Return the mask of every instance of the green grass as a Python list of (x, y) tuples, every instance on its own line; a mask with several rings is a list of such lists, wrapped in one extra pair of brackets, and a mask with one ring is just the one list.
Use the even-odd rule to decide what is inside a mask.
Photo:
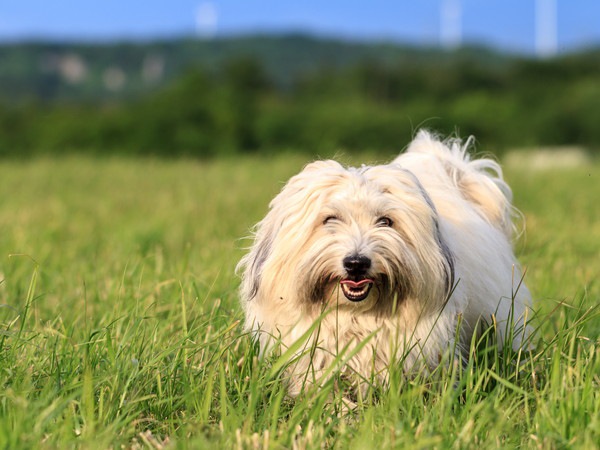
[(256, 348), (242, 330), (234, 266), (242, 255), (248, 228), (265, 214), (268, 202), (286, 179), (307, 162), (300, 156), (265, 159), (219, 160), (215, 162), (79, 159), (0, 162), (0, 401), (0, 448), (183, 448), (557, 448), (597, 448), (600, 441), (600, 282), (600, 167), (560, 172), (507, 172), (518, 205), (527, 219), (527, 233), (516, 249), (527, 270), (526, 280), (538, 302), (541, 341), (535, 353), (515, 364), (512, 354), (483, 353), (463, 370), (444, 370), (429, 379), (405, 381), (396, 373), (387, 392), (372, 391), (355, 412), (345, 413), (331, 383), (294, 401), (286, 397), (278, 362), (258, 360)]

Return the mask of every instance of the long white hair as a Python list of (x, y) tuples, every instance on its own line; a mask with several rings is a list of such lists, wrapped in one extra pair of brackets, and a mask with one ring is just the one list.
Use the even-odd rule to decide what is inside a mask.
[[(247, 328), (256, 332), (264, 350), (276, 342), (288, 348), (302, 337), (312, 348), (311, 352), (300, 356), (290, 372), (290, 392), (297, 395), (302, 389), (306, 371), (312, 367), (310, 382), (314, 382), (329, 369), (340, 349), (351, 352), (341, 369), (364, 379), (385, 379), (389, 365), (400, 361), (406, 373), (421, 367), (434, 367), (448, 356), (453, 359), (466, 357), (464, 349), (483, 320), (497, 323), (500, 346), (510, 332), (513, 345), (520, 346), (530, 333), (525, 323), (529, 314), (530, 296), (511, 248), (513, 225), (512, 194), (497, 163), (488, 159), (470, 160), (466, 146), (457, 140), (443, 142), (426, 132), (420, 132), (406, 152), (387, 165), (346, 168), (334, 161), (320, 161), (309, 164), (289, 181), (271, 203), (267, 215), (256, 225), (253, 244), (238, 266), (242, 281), (240, 293)], [(460, 321), (459, 341), (455, 339)]]

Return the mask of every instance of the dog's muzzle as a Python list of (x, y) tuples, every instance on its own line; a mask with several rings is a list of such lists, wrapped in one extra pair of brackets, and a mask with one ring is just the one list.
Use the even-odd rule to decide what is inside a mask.
[(340, 283), (343, 294), (349, 301), (358, 302), (366, 299), (374, 283), (373, 279), (366, 277), (371, 266), (371, 261), (368, 257), (361, 255), (353, 255), (344, 258), (343, 265), (348, 275), (348, 277), (341, 280)]

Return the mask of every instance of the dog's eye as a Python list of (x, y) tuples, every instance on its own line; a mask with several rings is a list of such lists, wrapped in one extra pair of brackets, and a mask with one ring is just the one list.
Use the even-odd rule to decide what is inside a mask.
[(393, 221), (388, 217), (384, 216), (382, 217), (381, 217), (377, 220), (376, 225), (379, 227), (392, 227), (393, 223)]
[(323, 223), (324, 225), (332, 222), (335, 221), (339, 220), (339, 218), (338, 217), (334, 215), (329, 215), (331, 216), (327, 216), (323, 221)]

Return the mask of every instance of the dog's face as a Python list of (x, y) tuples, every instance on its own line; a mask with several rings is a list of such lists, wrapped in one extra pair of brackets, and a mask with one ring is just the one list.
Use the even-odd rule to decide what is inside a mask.
[(437, 214), (431, 201), (417, 179), (409, 172), (395, 165), (378, 166), (346, 169), (332, 160), (309, 164), (301, 173), (292, 178), (270, 205), (270, 211), (258, 227), (254, 245), (241, 264), (245, 267), (242, 293), (249, 302), (255, 297), (264, 302), (287, 300), (296, 302), (300, 308), (333, 303), (356, 310), (392, 311), (397, 304), (419, 298), (419, 309), (434, 308), (452, 283), (452, 258), (440, 237)]

